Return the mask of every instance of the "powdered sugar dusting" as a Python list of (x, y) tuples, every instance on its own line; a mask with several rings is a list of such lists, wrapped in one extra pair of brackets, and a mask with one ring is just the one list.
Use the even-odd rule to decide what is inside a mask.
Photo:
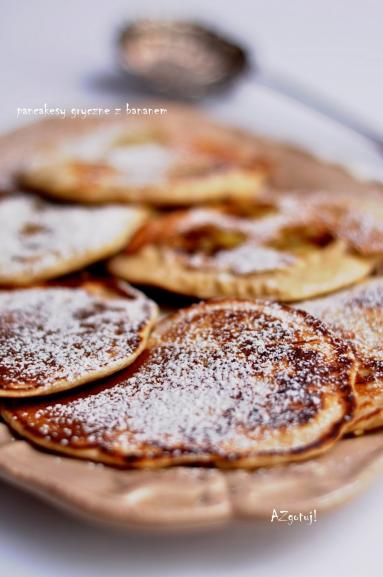
[(327, 297), (299, 304), (299, 307), (322, 319), (340, 336), (346, 339), (354, 349), (364, 368), (373, 370), (374, 379), (383, 379), (383, 279), (377, 278), (355, 287)]
[(306, 236), (305, 230), (299, 229), (296, 215), (278, 213), (260, 218), (244, 217), (228, 213), (221, 209), (197, 209), (193, 208), (148, 223), (145, 234), (141, 234), (141, 242), (133, 248), (133, 252), (146, 244), (157, 244), (171, 250), (183, 265), (191, 268), (215, 270), (219, 272), (230, 272), (241, 275), (274, 271), (288, 268), (299, 263), (301, 258), (294, 245), (290, 247), (286, 242), (286, 251), (274, 245), (288, 228), (296, 225), (297, 237), (301, 236), (301, 246), (305, 244)]
[(284, 218), (308, 226), (321, 226), (335, 237), (346, 240), (353, 249), (362, 254), (367, 255), (383, 253), (383, 196), (381, 192), (372, 190), (365, 192), (363, 196), (350, 193), (339, 193), (335, 195), (333, 193), (319, 190), (297, 193), (282, 193), (275, 198), (275, 203)]
[(56, 205), (32, 197), (20, 196), (10, 197), (0, 200), (0, 280), (6, 283), (8, 278), (12, 281), (12, 276), (25, 275), (33, 275), (72, 259), (82, 258), (89, 253), (89, 263), (95, 260), (93, 253), (99, 252), (119, 240), (134, 223), (137, 217), (137, 209), (116, 206), (98, 207), (64, 206)]
[[(348, 381), (351, 360), (332, 340), (325, 337), (315, 324), (305, 323), (304, 317), (271, 303), (263, 310), (228, 310), (218, 304), (211, 309), (201, 305), (184, 312), (161, 330), (153, 347), (144, 358), (122, 375), (107, 381), (95, 389), (55, 401), (20, 408), (14, 413), (23, 425), (48, 440), (76, 448), (93, 447), (131, 459), (154, 456), (162, 451), (173, 455), (207, 453), (227, 456), (259, 450), (264, 442), (286, 429), (297, 434), (300, 426), (314, 421), (321, 411), (324, 394), (334, 397), (349, 394)], [(317, 432), (317, 437), (324, 433), (319, 425)], [(306, 342), (300, 341), (304, 333)]]
[[(367, 255), (383, 253), (383, 214), (379, 217), (375, 214), (371, 214), (361, 211), (353, 211), (351, 210), (346, 212), (340, 222), (340, 227), (339, 236), (348, 241), (359, 253)], [(383, 206), (383, 201), (380, 202)]]
[(170, 148), (155, 142), (115, 147), (108, 151), (105, 157), (106, 164), (119, 171), (120, 175), (120, 181), (127, 185), (144, 186), (160, 183), (164, 181), (176, 159), (175, 152)]
[(264, 272), (283, 269), (289, 267), (297, 261), (295, 257), (288, 253), (276, 250), (268, 247), (264, 247), (251, 242), (247, 242), (232, 249), (219, 251), (212, 257), (200, 253), (196, 253), (190, 256), (187, 263), (193, 268), (208, 268), (211, 266), (216, 269), (228, 271), (242, 275), (250, 274), (256, 272)]
[[(192, 209), (178, 213), (177, 218), (163, 220), (163, 229), (159, 228), (158, 243), (174, 249), (182, 256), (183, 262), (193, 268), (205, 268), (230, 271), (239, 275), (271, 271), (286, 268), (299, 261), (301, 248), (320, 249), (332, 240), (339, 239), (344, 241), (354, 250), (364, 255), (375, 255), (383, 252), (383, 198), (381, 194), (371, 192), (362, 198), (351, 195), (335, 195), (325, 191), (309, 191), (300, 193), (288, 192), (273, 193), (254, 201), (254, 205)], [(205, 250), (209, 245), (209, 238), (213, 247), (217, 230), (232, 234), (234, 240), (232, 246), (220, 247), (219, 242), (213, 251)], [(185, 239), (190, 247), (182, 252)], [(194, 237), (197, 241), (194, 246), (190, 241)], [(262, 211), (263, 202), (267, 210)], [(153, 241), (148, 234), (149, 242)]]
[(143, 297), (130, 299), (114, 298), (104, 298), (95, 296), (80, 288), (35, 288), (0, 293), (0, 388), (5, 389), (25, 389), (51, 385), (60, 380), (74, 381), (93, 371), (103, 369), (110, 364), (128, 358), (142, 343), (140, 332), (150, 319), (153, 312), (150, 302)]

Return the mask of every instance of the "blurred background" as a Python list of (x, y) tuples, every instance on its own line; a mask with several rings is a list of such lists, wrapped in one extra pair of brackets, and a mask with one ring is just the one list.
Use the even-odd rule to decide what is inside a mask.
[[(241, 43), (264, 69), (277, 76), (281, 75), (299, 83), (383, 133), (383, 117), (381, 113), (383, 41), (381, 31), (383, 8), (378, 0), (324, 0), (320, 2), (300, 0), (237, 1), (233, 2), (194, 0), (179, 2), (175, 0), (111, 0), (96, 2), (89, 0), (67, 0), (63, 3), (46, 0), (2, 0), (0, 24), (0, 61), (2, 74), (1, 91), (0, 130), (9, 128), (26, 119), (16, 117), (17, 106), (34, 107), (46, 103), (53, 106), (105, 105), (135, 100), (138, 94), (122, 82), (118, 73), (116, 43), (117, 35), (123, 24), (140, 17), (188, 18), (210, 24)], [(375, 174), (381, 177), (380, 156), (373, 150), (365, 150), (365, 140), (294, 104), (261, 86), (256, 86), (244, 78), (226, 95), (204, 101), (204, 106), (214, 109), (215, 114), (242, 125), (308, 146), (323, 156), (351, 164), (361, 174), (370, 175), (375, 163)]]
[[(0, 7), (0, 131), (5, 132), (27, 120), (17, 117), (17, 107), (62, 106), (104, 106), (138, 102), (139, 94), (120, 78), (116, 56), (116, 37), (122, 25), (139, 17), (190, 18), (217, 28), (245, 46), (253, 59), (257, 58), (265, 69), (293, 80), (352, 114), (383, 134), (383, 36), (382, 32), (383, 4), (378, 0), (252, 0), (236, 0), (232, 2), (198, 0), (179, 2), (175, 0), (67, 0), (63, 2), (48, 0), (0, 0)], [(73, 520), (17, 490), (1, 485), (0, 576), (36, 576), (143, 576), (147, 577), (253, 575), (258, 571), (263, 576), (321, 576), (336, 571), (339, 576), (356, 576), (380, 566), (380, 515), (383, 499), (383, 479), (348, 507), (324, 516), (313, 527), (260, 524), (241, 525), (200, 535), (160, 536), (125, 534)], [(383, 178), (382, 155), (362, 138), (244, 77), (231, 91), (204, 100), (201, 105), (220, 118), (307, 147), (323, 157), (345, 164), (362, 176)]]

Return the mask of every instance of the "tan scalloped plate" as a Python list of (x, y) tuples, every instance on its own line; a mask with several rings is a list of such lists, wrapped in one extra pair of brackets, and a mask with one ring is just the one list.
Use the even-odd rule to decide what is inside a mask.
[[(222, 471), (213, 469), (178, 467), (154, 471), (125, 471), (50, 454), (37, 449), (23, 440), (15, 440), (5, 425), (0, 423), (0, 477), (35, 494), (61, 508), (79, 515), (111, 524), (129, 527), (142, 527), (163, 529), (207, 527), (226, 523), (239, 518), (263, 518), (269, 520), (273, 509), (287, 509), (291, 512), (325, 511), (346, 502), (358, 493), (383, 470), (383, 432), (342, 440), (332, 450), (318, 458), (304, 462), (251, 471)], [(320, 161), (302, 151), (265, 139), (255, 138), (254, 142), (263, 152), (274, 168), (273, 186), (280, 188), (297, 188), (320, 187), (335, 190), (346, 190), (357, 193), (370, 188), (371, 184), (359, 182), (343, 169)], [(24, 127), (0, 138), (0, 186), (7, 187), (23, 159), (49, 140), (84, 131), (98, 123), (110, 120), (68, 120), (54, 119)], [(169, 120), (172, 115), (186, 114), (182, 108), (172, 106), (169, 110)], [(200, 113), (187, 111), (191, 121), (196, 121)], [(383, 190), (383, 186), (374, 184), (375, 188)]]
[(155, 471), (126, 471), (42, 452), (21, 440), (14, 440), (5, 425), (0, 425), (0, 476), (75, 514), (112, 524), (156, 528), (188, 528), (222, 524), (241, 518), (270, 520), (273, 509), (285, 509), (291, 512), (307, 512), (315, 508), (321, 512), (346, 502), (362, 490), (383, 468), (383, 433), (342, 440), (329, 452), (318, 458), (303, 462), (252, 471), (221, 471), (217, 469), (177, 467)]

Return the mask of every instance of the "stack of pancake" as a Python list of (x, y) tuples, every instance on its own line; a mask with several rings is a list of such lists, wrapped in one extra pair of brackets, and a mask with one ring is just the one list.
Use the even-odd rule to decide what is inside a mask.
[(383, 425), (383, 278), (379, 276), (383, 252), (383, 197), (380, 191), (369, 190), (362, 196), (354, 192), (275, 190), (272, 186), (274, 166), (263, 157), (252, 136), (186, 112), (175, 114), (102, 124), (86, 132), (39, 149), (17, 173), (18, 190), (7, 191), (0, 200), (0, 392), (2, 417), (16, 433), (44, 449), (123, 467), (159, 467), (184, 464), (250, 468), (310, 458), (331, 448), (343, 435), (360, 434)]

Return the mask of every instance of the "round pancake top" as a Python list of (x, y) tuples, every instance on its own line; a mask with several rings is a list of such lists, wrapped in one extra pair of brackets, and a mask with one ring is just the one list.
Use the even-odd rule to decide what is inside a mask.
[[(0, 281), (23, 275), (33, 275), (45, 269), (54, 268), (63, 261), (68, 261), (87, 254), (91, 255), (113, 245), (116, 241), (120, 243), (130, 226), (134, 223), (139, 213), (138, 209), (118, 206), (96, 207), (88, 207), (61, 205), (55, 205), (32, 196), (15, 195), (6, 197), (0, 200)], [(90, 257), (90, 263), (95, 260)]]
[(97, 373), (119, 363), (126, 367), (125, 360), (145, 345), (143, 332), (153, 321), (157, 307), (143, 295), (124, 284), (104, 283), (100, 281), (91, 281), (78, 286), (49, 286), (0, 292), (0, 391), (31, 392), (36, 389), (47, 388), (46, 392), (59, 382), (75, 383)]
[(360, 254), (368, 256), (383, 253), (383, 196), (381, 192), (372, 190), (362, 196), (348, 193), (335, 193), (318, 190), (301, 192), (288, 192), (274, 194), (273, 200), (269, 199), (269, 203), (274, 202), (280, 211), (287, 216), (310, 226), (322, 227), (335, 237), (346, 240), (351, 247)]
[(176, 460), (183, 456), (195, 461), (220, 459), (231, 461), (246, 456), (270, 454), (298, 454), (324, 445), (337, 438), (353, 410), (352, 382), (354, 358), (345, 345), (331, 336), (320, 322), (303, 312), (275, 303), (226, 300), (192, 306), (162, 322), (150, 342), (149, 347), (129, 369), (88, 389), (55, 399), (31, 404), (11, 404), (6, 411), (26, 433), (44, 444), (69, 451), (96, 450), (101, 461), (106, 455), (117, 463), (125, 462), (138, 466), (167, 456)]
[(338, 335), (347, 340), (354, 350), (363, 371), (367, 371), (368, 376), (372, 373), (375, 379), (383, 379), (383, 279), (378, 277), (339, 293), (315, 300), (301, 303), (297, 306), (320, 318), (334, 330)]
[[(68, 139), (35, 156), (30, 165), (32, 169), (39, 167), (65, 163), (77, 170), (79, 178), (82, 172), (94, 179), (94, 183), (108, 175), (118, 177), (120, 184), (145, 187), (172, 178), (187, 178), (207, 175), (211, 172), (228, 169), (233, 166), (254, 167), (256, 164), (265, 168), (265, 164), (260, 162), (259, 153), (254, 151), (254, 147), (246, 146), (232, 133), (232, 129), (222, 126), (213, 128), (205, 119), (206, 129), (201, 133), (200, 128), (176, 119), (153, 117), (149, 119), (132, 119), (127, 123), (100, 126), (75, 138)], [(225, 136), (226, 143), (222, 139), (222, 132)]]
[(186, 266), (193, 269), (211, 269), (221, 271), (229, 271), (239, 275), (283, 269), (297, 263), (299, 259), (291, 250), (281, 250), (267, 243), (263, 230), (263, 223), (255, 222), (251, 219), (229, 214), (220, 209), (192, 209), (184, 211), (178, 211), (150, 221), (139, 231), (127, 248), (129, 254), (134, 253), (149, 245), (161, 246), (170, 251)]
[[(266, 163), (259, 158), (259, 151), (247, 141), (246, 145), (234, 136), (231, 128), (210, 126), (209, 121), (203, 120), (204, 131), (187, 120), (172, 116), (168, 118), (128, 118), (119, 123), (103, 124), (75, 138), (54, 142), (51, 147), (39, 150), (20, 173), (21, 182), (32, 188), (55, 198), (94, 203), (115, 201), (128, 202), (144, 202), (160, 206), (174, 206), (187, 205), (240, 195), (248, 195), (258, 188), (268, 171)], [(221, 137), (222, 131), (225, 136), (225, 144)]]

